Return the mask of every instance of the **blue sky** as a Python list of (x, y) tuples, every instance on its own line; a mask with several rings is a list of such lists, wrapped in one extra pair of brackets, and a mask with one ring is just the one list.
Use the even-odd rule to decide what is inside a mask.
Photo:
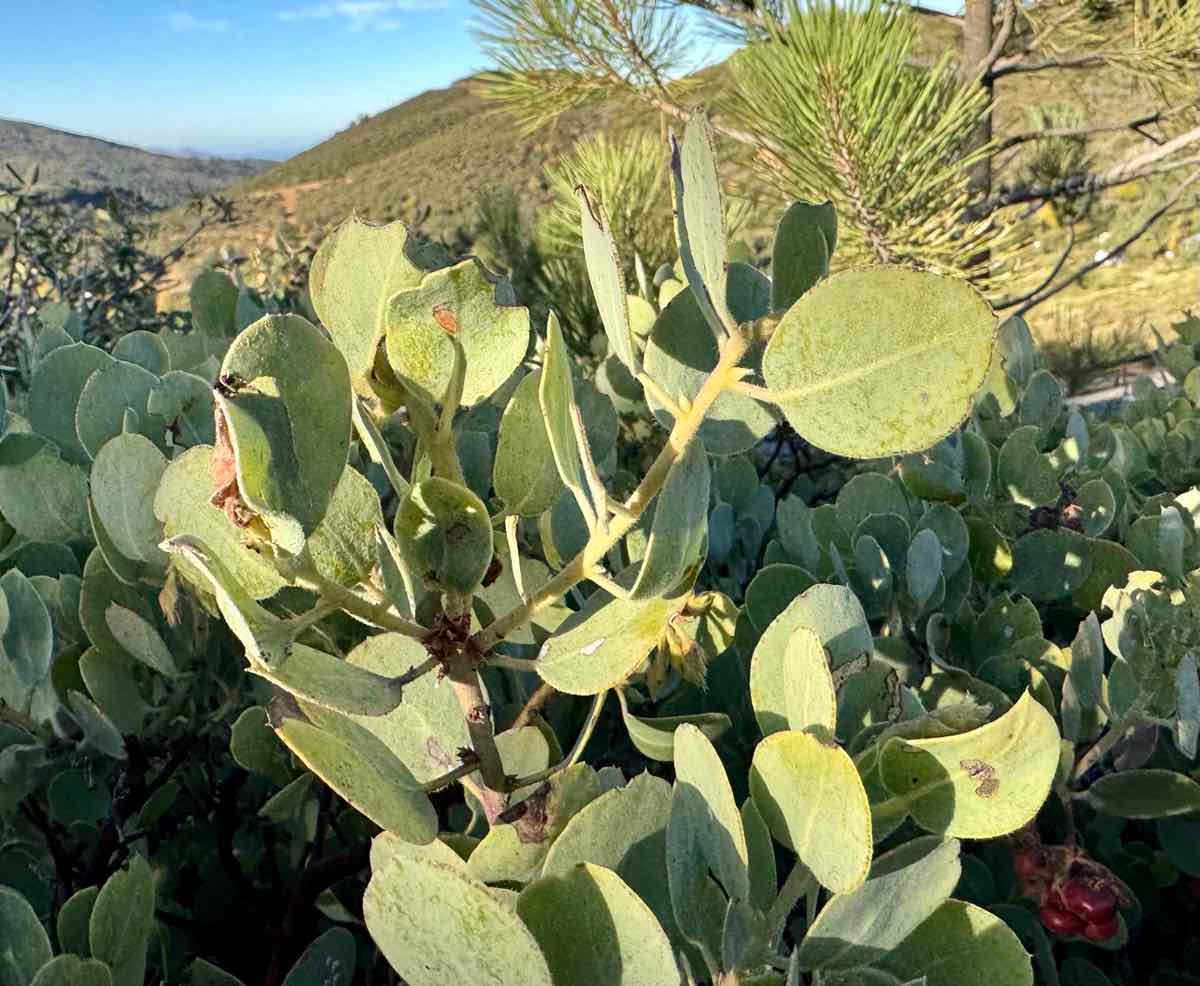
[(6, 41), (0, 63), (0, 115), (146, 147), (199, 149), (225, 155), (265, 154), (284, 158), (325, 138), (362, 113), (375, 113), (429, 88), (441, 87), (488, 65), (469, 30), (470, 0), (51, 0), (0, 0), (0, 32)]
[(473, 11), (465, 0), (47, 0), (0, 0), (0, 32), (6, 39), (0, 65), (0, 117), (17, 118), (142, 146), (198, 148), (227, 155), (273, 150), (292, 153), (347, 125), (357, 114), (377, 112), (428, 88), (443, 86), (486, 65), (466, 25)]

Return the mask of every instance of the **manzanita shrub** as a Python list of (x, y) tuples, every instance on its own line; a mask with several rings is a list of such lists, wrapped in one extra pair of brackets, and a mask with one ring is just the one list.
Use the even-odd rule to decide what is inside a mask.
[[(704, 983), (855, 986), (1136, 982), (1119, 960), (1132, 932), (1185, 875), (1200, 876), (1200, 786), (1192, 776), (1200, 726), (1199, 492), (1200, 430), (1194, 381), (1144, 390), (1113, 418), (1070, 409), (1020, 320), (1002, 325), (968, 283), (931, 272), (886, 267), (829, 274), (838, 231), (831, 207), (795, 202), (778, 224), (771, 275), (729, 259), (711, 131), (696, 115), (671, 155), (680, 261), (628, 293), (604, 208), (581, 188), (582, 246), (608, 353), (592, 380), (582, 376), (555, 317), (535, 327), (503, 278), (410, 239), (404, 227), (348, 221), (329, 235), (313, 261), (309, 293), (320, 326), (296, 314), (259, 314), (224, 275), (207, 274), (193, 287), (193, 333), (123, 336), (110, 354), (62, 332), (37, 352), (31, 386), (0, 443), (0, 511), (6, 523), (0, 602), (0, 881), (0, 985), (174, 981), (233, 983), (195, 926), (211, 857), (231, 874), (229, 908), (296, 883), (282, 933), (325, 927), (287, 973), (287, 984), (325, 983), (378, 982), (374, 948), (408, 986)], [(815, 446), (860, 463), (830, 503), (776, 496), (760, 479), (753, 451), (784, 422)], [(237, 770), (217, 779), (212, 822), (184, 779), (227, 735)], [(666, 438), (644, 472), (617, 449), (622, 416), (655, 418)], [(257, 784), (261, 843), (239, 845), (238, 787)], [(337, 898), (327, 888), (370, 869), (362, 900)], [(346, 803), (332, 813), (313, 776)], [(347, 852), (320, 859), (326, 839)]]

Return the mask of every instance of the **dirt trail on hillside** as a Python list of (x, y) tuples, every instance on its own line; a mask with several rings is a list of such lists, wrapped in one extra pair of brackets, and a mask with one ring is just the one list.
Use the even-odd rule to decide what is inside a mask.
[(346, 177), (338, 179), (319, 179), (280, 188), (276, 188), (257, 192), (250, 196), (251, 199), (263, 199), (275, 197), (279, 199), (284, 215), (284, 219), (289, 222), (294, 218), (297, 208), (298, 198), (301, 193), (318, 189), (334, 181), (346, 181)]

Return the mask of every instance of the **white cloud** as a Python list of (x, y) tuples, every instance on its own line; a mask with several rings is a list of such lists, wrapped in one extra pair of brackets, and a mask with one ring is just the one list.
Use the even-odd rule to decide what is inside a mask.
[(187, 12), (176, 11), (165, 15), (162, 19), (171, 31), (180, 32), (223, 32), (229, 28), (229, 21), (224, 19), (217, 19), (201, 18)]
[(351, 31), (375, 30), (379, 31), (396, 30), (405, 25), (393, 15), (397, 13), (446, 8), (450, 0), (335, 0), (302, 7), (284, 9), (277, 12), (277, 19), (284, 22), (295, 22), (317, 20), (340, 20)]

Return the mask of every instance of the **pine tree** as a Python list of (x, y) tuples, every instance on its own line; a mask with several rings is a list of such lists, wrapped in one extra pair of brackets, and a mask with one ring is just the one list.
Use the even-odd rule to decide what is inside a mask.
[[(1096, 267), (1096, 260), (1073, 264), (1077, 242), (1072, 225), (1060, 257), (1033, 263), (1022, 247), (1026, 215), (1048, 202), (1071, 224), (1108, 188), (1153, 182), (1157, 201), (1121, 242), (1107, 247), (1106, 259), (1126, 249), (1164, 217), (1192, 202), (1200, 176), (1200, 108), (1195, 79), (1200, 63), (1200, 5), (1191, 0), (967, 0), (963, 17), (948, 17), (876, 0), (478, 0), (478, 33), (499, 67), (484, 79), (483, 92), (505, 105), (529, 131), (547, 125), (567, 110), (616, 99), (670, 127), (706, 98), (714, 104), (717, 134), (744, 150), (744, 164), (784, 196), (833, 201), (839, 210), (849, 256), (959, 270), (982, 285), (1002, 310), (1021, 312), (1055, 295)], [(1073, 83), (1098, 71), (1125, 87), (1132, 110), (1124, 119), (1085, 119), (1067, 98), (1024, 115), (1037, 125), (1017, 131), (1001, 127), (994, 115), (996, 92), (1034, 75), (1058, 76), (1068, 97)], [(690, 71), (697, 21), (740, 43), (717, 87)], [(920, 50), (921, 17), (936, 17), (958, 37), (933, 59)]]

